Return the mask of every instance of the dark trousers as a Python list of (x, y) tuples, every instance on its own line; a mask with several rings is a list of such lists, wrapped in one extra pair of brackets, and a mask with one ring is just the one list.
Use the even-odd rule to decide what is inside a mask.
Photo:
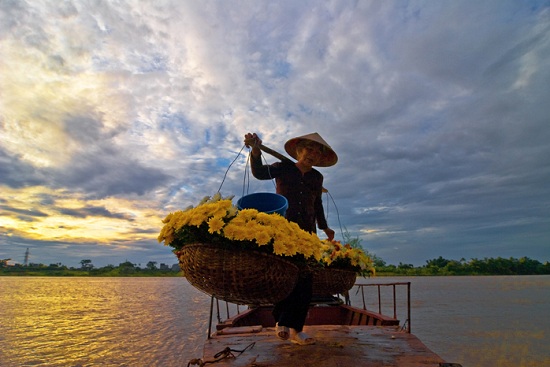
[(308, 311), (312, 296), (312, 290), (313, 282), (311, 272), (301, 272), (295, 287), (287, 298), (275, 304), (272, 314), (280, 326), (286, 326), (294, 329), (298, 332), (302, 331), (304, 326)]

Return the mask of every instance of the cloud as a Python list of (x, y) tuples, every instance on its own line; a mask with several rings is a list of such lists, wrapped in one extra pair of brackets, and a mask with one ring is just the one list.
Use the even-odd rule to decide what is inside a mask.
[(258, 132), (267, 146), (281, 151), (287, 138), (318, 131), (338, 153), (339, 164), (322, 170), (331, 196), (324, 199), (332, 228), (345, 228), (364, 239), (363, 245), (389, 262), (421, 263), (435, 257), (529, 256), (545, 260), (548, 234), (550, 130), (547, 126), (550, 108), (546, 100), (550, 74), (545, 61), (550, 57), (549, 8), (545, 2), (494, 1), (445, 3), (413, 2), (214, 2), (101, 3), (64, 2), (35, 3), (3, 2), (0, 6), (0, 85), (0, 129), (0, 183), (4, 191), (0, 226), (11, 246), (0, 246), (0, 257), (21, 251), (21, 247), (36, 246), (35, 253), (51, 251), (52, 256), (76, 258), (84, 251), (107, 260), (109, 253), (124, 253), (136, 243), (135, 257), (156, 261), (152, 256), (173, 256), (155, 241), (155, 230), (164, 214), (196, 203), (204, 195), (213, 195), (221, 184), (224, 195), (273, 189), (273, 183), (247, 180), (242, 138), (246, 132)]

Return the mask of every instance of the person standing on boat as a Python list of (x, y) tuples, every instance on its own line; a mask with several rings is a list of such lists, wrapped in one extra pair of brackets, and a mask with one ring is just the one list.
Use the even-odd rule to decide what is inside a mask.
[[(316, 234), (316, 227), (324, 231), (330, 241), (334, 238), (334, 231), (328, 227), (322, 204), (323, 175), (313, 167), (327, 167), (336, 164), (338, 159), (336, 154), (318, 133), (314, 133), (294, 138), (286, 142), (285, 147), (286, 152), (298, 162), (283, 160), (270, 165), (262, 165), (260, 145), (263, 141), (254, 133), (246, 133), (245, 138), (246, 147), (252, 147), (251, 154), (251, 169), (253, 176), (260, 180), (275, 179), (276, 183), (276, 192), (286, 198), (288, 202), (288, 208), (285, 215), (286, 219), (297, 223), (301, 229)], [(275, 304), (273, 312), (277, 325), (276, 329), (277, 337), (303, 345), (312, 344), (316, 341), (302, 331), (312, 297), (312, 274), (305, 270), (300, 272), (300, 276), (294, 289), (287, 298)]]

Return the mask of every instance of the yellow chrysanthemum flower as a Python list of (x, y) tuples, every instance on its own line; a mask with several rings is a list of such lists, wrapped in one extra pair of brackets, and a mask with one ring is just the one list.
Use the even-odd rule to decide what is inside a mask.
[(208, 220), (208, 223), (209, 227), (208, 232), (212, 234), (214, 233), (218, 233), (218, 235), (225, 224), (225, 223), (221, 217), (213, 217)]
[[(164, 225), (158, 237), (158, 241), (170, 246), (177, 238), (178, 247), (192, 242), (197, 230), (203, 234), (199, 238), (206, 238), (210, 235), (223, 236), (238, 247), (239, 241), (253, 241), (260, 247), (272, 244), (274, 254), (282, 256), (293, 256), (300, 254), (307, 258), (313, 258), (323, 263), (327, 266), (343, 263), (363, 271), (374, 271), (371, 259), (360, 249), (352, 248), (348, 245), (343, 245), (336, 241), (320, 240), (316, 234), (304, 231), (295, 223), (290, 221), (278, 214), (268, 214), (252, 209), (246, 209), (238, 210), (232, 202), (232, 197), (223, 199), (219, 193), (211, 197), (206, 197), (195, 207), (190, 207), (184, 210), (168, 214), (162, 221)], [(201, 227), (202, 223), (207, 223), (206, 230)], [(182, 243), (183, 238), (188, 242)]]
[(256, 235), (255, 240), (259, 246), (267, 245), (271, 240), (272, 238), (267, 231), (259, 231)]

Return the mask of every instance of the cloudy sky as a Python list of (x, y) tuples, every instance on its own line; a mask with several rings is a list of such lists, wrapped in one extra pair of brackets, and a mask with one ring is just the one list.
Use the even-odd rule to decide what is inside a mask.
[[(320, 169), (330, 196), (323, 197), (330, 225), (342, 239), (342, 228), (361, 239), (364, 247), (390, 264), (407, 263), (419, 265), (440, 255), (448, 259), (525, 256), (542, 261), (550, 260), (550, 1), (505, 0), (445, 1), (200, 1), (0, 0), (0, 256), (22, 263), (28, 247), (31, 262), (78, 266), (81, 259), (91, 259), (95, 266), (116, 265), (127, 260), (143, 266), (149, 261), (176, 263), (174, 255), (156, 240), (166, 213), (190, 206), (221, 188), (223, 196), (274, 190), (273, 183), (246, 179), (247, 148), (243, 150), (243, 134), (256, 131), (267, 146), (283, 153), (286, 139), (318, 131), (340, 156), (337, 166)], [(270, 164), (277, 160), (265, 155)]]

